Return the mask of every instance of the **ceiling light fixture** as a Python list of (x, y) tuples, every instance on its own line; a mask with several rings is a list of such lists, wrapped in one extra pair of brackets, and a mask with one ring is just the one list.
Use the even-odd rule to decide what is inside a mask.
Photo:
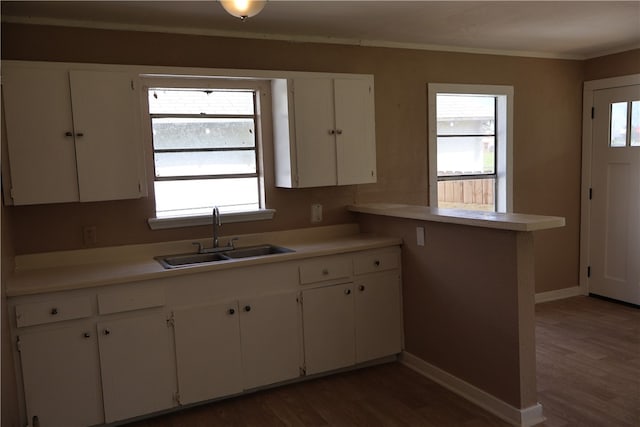
[(248, 18), (255, 16), (262, 11), (266, 4), (266, 0), (220, 0), (221, 4), (226, 11), (233, 16), (240, 18), (244, 22)]

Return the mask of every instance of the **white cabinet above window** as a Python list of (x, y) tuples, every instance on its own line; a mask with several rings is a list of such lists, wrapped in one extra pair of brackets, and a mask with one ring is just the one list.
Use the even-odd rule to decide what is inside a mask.
[(273, 81), (275, 166), (276, 186), (288, 188), (297, 188), (371, 183), (376, 182), (375, 121), (373, 83), (373, 76), (355, 75), (351, 77), (298, 77), (290, 79), (277, 79)]
[(147, 195), (144, 180), (143, 151), (140, 130), (139, 99), (135, 74), (117, 71), (92, 69), (75, 70), (71, 64), (17, 63), (3, 62), (2, 80), (10, 176), (10, 188), (5, 188), (5, 193), (15, 205), (22, 205), (67, 202), (83, 202), (138, 198)]

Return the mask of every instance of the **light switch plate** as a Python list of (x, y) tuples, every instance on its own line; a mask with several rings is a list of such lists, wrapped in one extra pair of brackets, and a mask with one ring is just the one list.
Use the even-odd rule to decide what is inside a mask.
[(417, 245), (420, 246), (424, 246), (425, 244), (425, 232), (424, 227), (416, 227), (416, 237)]
[(322, 221), (322, 205), (320, 204), (315, 204), (311, 205), (311, 222), (314, 223), (318, 223)]

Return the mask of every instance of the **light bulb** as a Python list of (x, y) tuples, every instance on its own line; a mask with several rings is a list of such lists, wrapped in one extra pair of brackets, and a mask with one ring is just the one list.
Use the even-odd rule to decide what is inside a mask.
[(266, 0), (219, 0), (224, 9), (231, 15), (239, 18), (243, 21), (250, 17), (257, 15), (266, 5)]

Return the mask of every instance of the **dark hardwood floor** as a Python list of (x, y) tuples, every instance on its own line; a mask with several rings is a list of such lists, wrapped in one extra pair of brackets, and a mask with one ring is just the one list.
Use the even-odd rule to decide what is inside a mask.
[[(391, 363), (250, 394), (128, 424), (128, 427), (290, 426), (458, 426), (463, 427), (504, 426), (508, 424), (398, 363)], [(539, 398), (547, 418), (544, 427), (587, 427), (640, 426), (640, 310), (586, 297), (578, 297), (537, 305), (537, 345)]]

